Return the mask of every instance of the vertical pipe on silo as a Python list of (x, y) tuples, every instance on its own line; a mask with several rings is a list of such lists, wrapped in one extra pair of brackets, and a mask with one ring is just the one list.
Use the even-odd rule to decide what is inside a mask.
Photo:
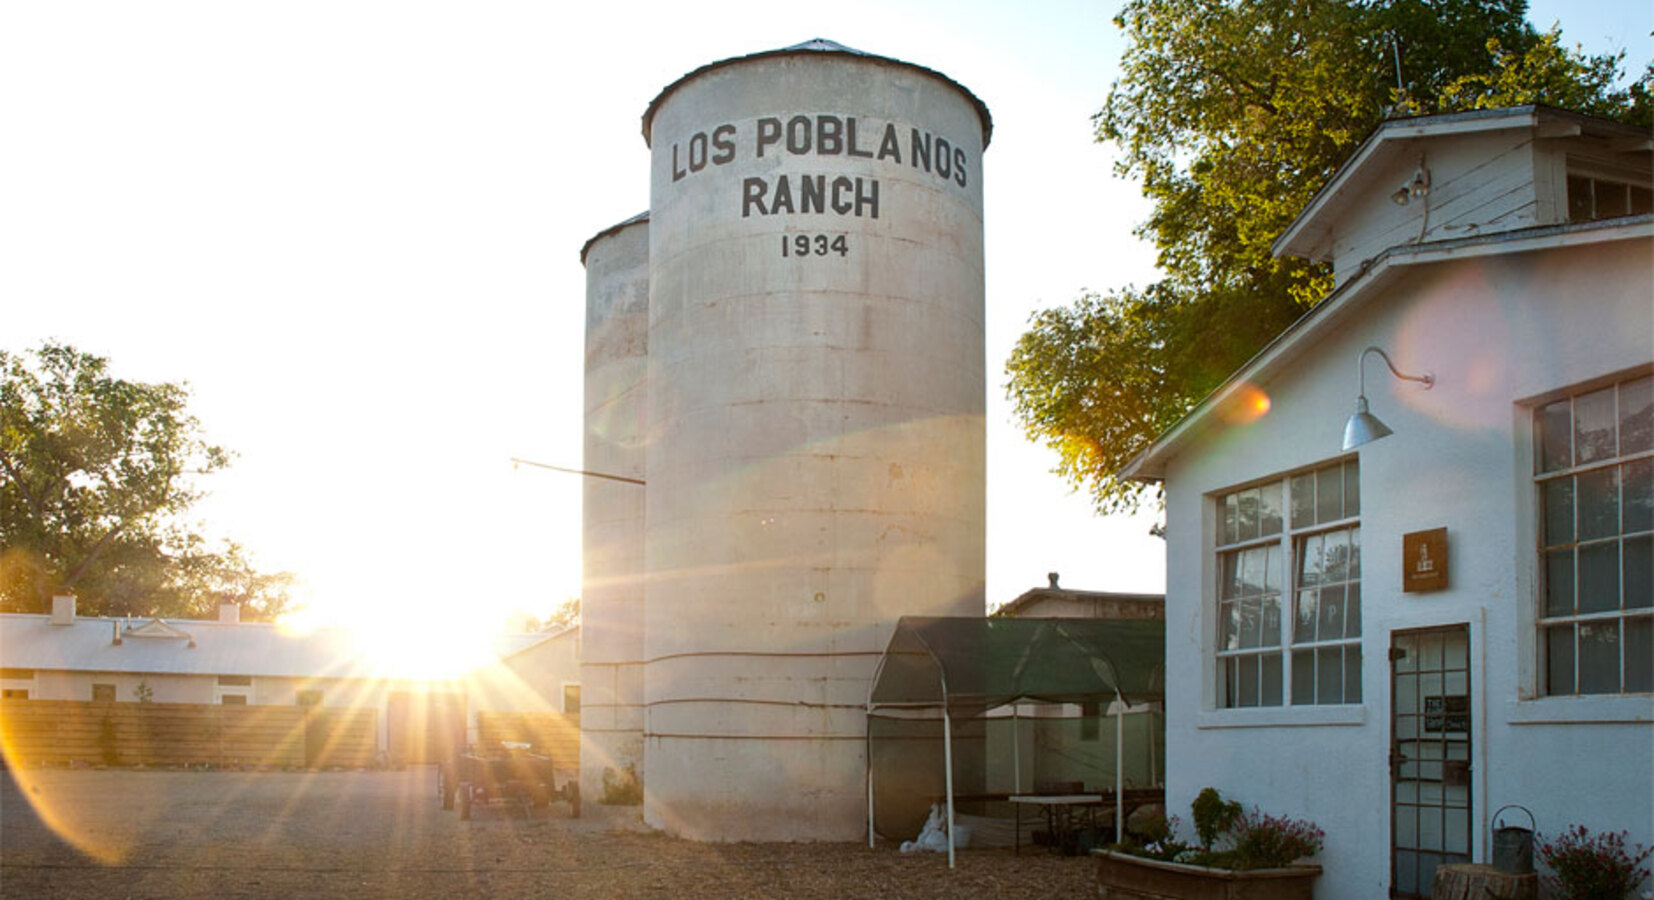
[[(604, 776), (622, 777), (629, 766), (641, 779), (643, 771), (644, 486), (603, 478), (583, 479), (582, 578), (582, 742), (580, 784), (582, 795), (595, 800), (604, 797)], [(647, 212), (605, 230), (589, 240), (580, 253), (587, 275), (584, 386), (584, 467), (589, 471), (640, 479), (644, 478), (647, 412), (648, 220)]]

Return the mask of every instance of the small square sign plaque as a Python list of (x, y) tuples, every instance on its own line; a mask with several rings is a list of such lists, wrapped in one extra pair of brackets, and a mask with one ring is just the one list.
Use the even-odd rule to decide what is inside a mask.
[(1446, 527), (1411, 533), (1403, 535), (1403, 580), (1404, 592), (1428, 592), (1448, 588), (1448, 548)]

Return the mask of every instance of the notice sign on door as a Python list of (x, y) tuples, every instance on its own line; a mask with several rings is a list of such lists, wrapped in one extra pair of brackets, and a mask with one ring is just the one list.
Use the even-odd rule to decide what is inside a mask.
[(1431, 530), (1411, 533), (1403, 535), (1403, 551), (1404, 563), (1403, 580), (1404, 592), (1428, 592), (1448, 588), (1448, 545), (1446, 527)]

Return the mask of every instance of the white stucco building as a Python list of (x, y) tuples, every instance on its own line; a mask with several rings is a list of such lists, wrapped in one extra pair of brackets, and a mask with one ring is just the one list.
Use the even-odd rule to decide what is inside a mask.
[[(1263, 811), (1311, 819), (1327, 831), (1317, 897), (1425, 896), (1438, 863), (1489, 859), (1489, 815), (1504, 804), (1523, 804), (1550, 835), (1575, 822), (1654, 844), (1654, 524), (1654, 228), (1650, 132), (1547, 108), (1527, 107), (1388, 121), (1373, 133), (1277, 242), (1276, 252), (1331, 262), (1337, 288), (1133, 462), (1127, 476), (1165, 483), (1168, 538), (1167, 809), (1181, 812), (1204, 785)], [(1358, 358), (1371, 410), (1394, 434), (1345, 450), (1341, 436), (1358, 392)], [(1432, 374), (1433, 387), (1393, 377), (1370, 347), (1382, 348), (1402, 374)]]

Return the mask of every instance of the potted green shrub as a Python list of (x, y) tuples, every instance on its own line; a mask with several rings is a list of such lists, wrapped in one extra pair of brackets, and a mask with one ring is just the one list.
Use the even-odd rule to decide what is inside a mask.
[(1647, 879), (1650, 873), (1644, 863), (1654, 851), (1639, 844), (1628, 848), (1626, 831), (1594, 833), (1581, 825), (1572, 825), (1556, 838), (1542, 841), (1538, 847), (1539, 858), (1554, 873), (1543, 878), (1555, 895), (1563, 900), (1622, 900)]
[(1132, 836), (1108, 849), (1093, 852), (1098, 861), (1099, 897), (1103, 900), (1238, 900), (1264, 897), (1281, 900), (1311, 900), (1314, 880), (1321, 872), (1320, 866), (1298, 862), (1319, 852), (1325, 834), (1310, 822), (1245, 810), (1237, 803), (1224, 800), (1214, 788), (1205, 788), (1190, 806), (1198, 845), (1177, 840), (1177, 818), (1151, 823), (1140, 835)]

